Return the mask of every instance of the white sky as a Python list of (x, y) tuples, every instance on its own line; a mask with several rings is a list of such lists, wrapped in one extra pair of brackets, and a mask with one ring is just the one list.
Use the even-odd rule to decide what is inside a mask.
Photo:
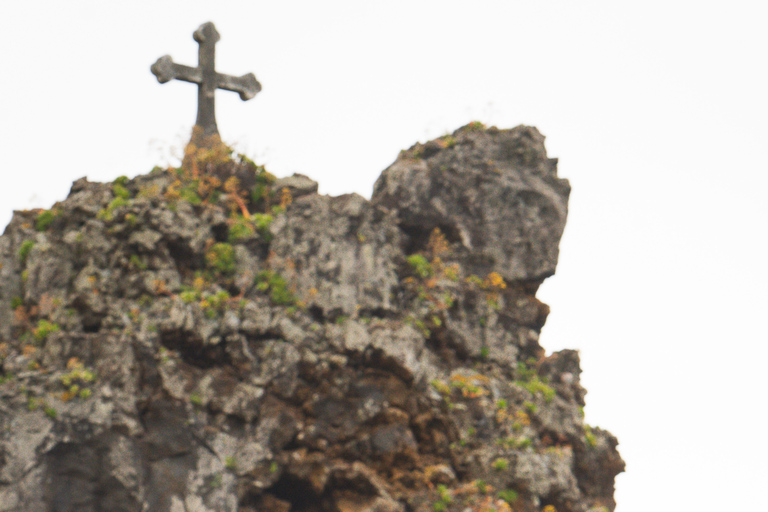
[(357, 192), (369, 198), (375, 180), (404, 147), (442, 135), (474, 119), (504, 128), (535, 124), (546, 137), (549, 156), (560, 157), (560, 172), (574, 187), (558, 273), (543, 286), (539, 296), (553, 308), (541, 340), (546, 349), (579, 348), (588, 395), (587, 421), (615, 433), (628, 469), (617, 481), (618, 512), (657, 510), (756, 510), (765, 506), (762, 491), (768, 480), (768, 446), (760, 436), (766, 431), (766, 319), (768, 282), (766, 238), (768, 171), (764, 153), (768, 137), (767, 4), (759, 1), (476, 1), (330, 1), (68, 1), (0, 0), (0, 151), (3, 184), (0, 193), (0, 229), (6, 225), (13, 209), (48, 207), (65, 198), (72, 181), (83, 176), (98, 182), (145, 173), (184, 146), (196, 114), (196, 86), (177, 81), (159, 85), (148, 67), (163, 54), (194, 67), (198, 48), (190, 35), (201, 23), (212, 20), (223, 37), (217, 46), (217, 70), (232, 75), (255, 72), (264, 90), (248, 103), (226, 90), (217, 94), (217, 118), (222, 137), (281, 177), (299, 171), (319, 181), (323, 194)]

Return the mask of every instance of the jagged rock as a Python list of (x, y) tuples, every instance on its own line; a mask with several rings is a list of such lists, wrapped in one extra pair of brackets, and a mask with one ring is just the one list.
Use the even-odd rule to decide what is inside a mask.
[(613, 435), (583, 423), (578, 353), (567, 349), (547, 356), (538, 339), (549, 309), (535, 298), (537, 285), (554, 271), (567, 208), (568, 184), (556, 176), (555, 161), (546, 157), (542, 137), (534, 128), (486, 129), (474, 123), (450, 135), (410, 149), (384, 172), (370, 201), (354, 193), (333, 198), (317, 194), (317, 183), (300, 174), (278, 180), (245, 159), (194, 163), (193, 169), (164, 170), (107, 184), (76, 180), (68, 198), (47, 211), (16, 212), (0, 242), (0, 512), (71, 510), (150, 511), (371, 512), (506, 510), (539, 512), (548, 504), (560, 512), (614, 509), (613, 481), (623, 467)]
[(544, 145), (544, 138), (535, 128), (522, 126), (509, 130), (483, 129), (475, 125), (468, 125), (452, 134), (424, 145), (417, 145), (405, 152), (377, 179), (371, 202), (396, 211), (399, 225), (417, 240), (437, 226), (454, 241), (459, 242), (465, 253), (465, 262), (473, 273), (480, 274), (496, 271), (507, 279), (539, 281), (554, 274), (558, 255), (558, 247), (565, 225), (570, 187), (567, 181), (556, 176), (557, 159), (548, 159)]

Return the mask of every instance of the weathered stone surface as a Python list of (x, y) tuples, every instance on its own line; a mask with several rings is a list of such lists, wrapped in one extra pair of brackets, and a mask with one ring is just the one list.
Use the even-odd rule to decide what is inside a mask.
[(317, 184), (301, 174), (278, 180), (245, 159), (196, 165), (103, 184), (77, 180), (68, 198), (47, 211), (16, 212), (0, 241), (0, 512), (72, 510), (148, 511), (375, 512), (496, 510), (539, 512), (551, 504), (560, 512), (613, 509), (613, 477), (624, 469), (613, 435), (583, 423), (578, 352), (565, 350), (547, 356), (538, 339), (549, 309), (534, 297), (539, 282), (554, 271), (569, 189), (545, 154), (542, 137), (532, 127), (503, 131), (470, 125), (452, 135), (407, 150), (380, 178), (371, 202), (356, 194), (333, 197), (317, 195)]
[(557, 263), (559, 241), (565, 226), (570, 187), (567, 181), (556, 176), (556, 159), (547, 158), (543, 137), (535, 128), (522, 126), (509, 130), (483, 129), (475, 125), (468, 125), (450, 135), (423, 145), (418, 144), (400, 155), (396, 162), (383, 172), (375, 185), (372, 203), (396, 210), (400, 226), (417, 237), (437, 226), (464, 249), (466, 262), (474, 273), (484, 274), (494, 270), (510, 280), (540, 280), (553, 274)]

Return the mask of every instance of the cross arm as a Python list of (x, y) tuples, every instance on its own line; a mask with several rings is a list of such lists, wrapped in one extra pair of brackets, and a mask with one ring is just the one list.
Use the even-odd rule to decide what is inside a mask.
[(201, 69), (175, 63), (169, 55), (165, 55), (157, 60), (151, 67), (151, 71), (157, 78), (160, 83), (165, 83), (173, 79), (176, 79), (197, 84), (201, 84), (203, 79)]
[(254, 97), (257, 93), (261, 91), (261, 85), (258, 81), (253, 73), (249, 73), (240, 77), (235, 77), (228, 75), (218, 74), (216, 75), (218, 88), (239, 93), (241, 100), (245, 101)]

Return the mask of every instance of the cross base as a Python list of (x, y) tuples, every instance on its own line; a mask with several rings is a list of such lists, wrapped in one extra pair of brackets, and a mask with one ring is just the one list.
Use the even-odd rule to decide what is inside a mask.
[(203, 128), (199, 125), (195, 125), (192, 130), (191, 138), (184, 150), (184, 157), (182, 161), (182, 167), (191, 170), (200, 166), (201, 163), (222, 163), (230, 159), (231, 150), (222, 140), (218, 133), (206, 134)]

